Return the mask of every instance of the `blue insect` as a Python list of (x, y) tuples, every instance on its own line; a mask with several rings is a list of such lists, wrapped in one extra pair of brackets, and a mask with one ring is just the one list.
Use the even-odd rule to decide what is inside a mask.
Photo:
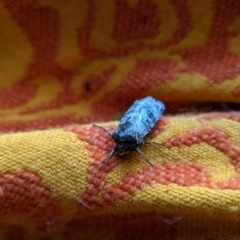
[(140, 151), (140, 146), (144, 144), (158, 144), (164, 146), (164, 145), (159, 143), (153, 142), (144, 142), (144, 138), (152, 129), (156, 123), (162, 115), (165, 109), (165, 105), (161, 102), (156, 100), (149, 96), (142, 99), (135, 101), (132, 105), (122, 117), (118, 126), (116, 130), (112, 133), (107, 131), (105, 128), (95, 125), (93, 126), (103, 129), (115, 142), (115, 147), (111, 151), (108, 157), (99, 168), (99, 170), (108, 163), (109, 160), (113, 155), (116, 152), (121, 156), (125, 155), (129, 151), (135, 151), (139, 153), (151, 166), (153, 166), (148, 160), (144, 154)]

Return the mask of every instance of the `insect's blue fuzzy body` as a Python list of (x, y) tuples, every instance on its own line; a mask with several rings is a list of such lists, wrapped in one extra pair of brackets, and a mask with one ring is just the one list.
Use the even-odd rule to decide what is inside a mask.
[(144, 144), (144, 138), (152, 129), (156, 123), (162, 115), (165, 109), (165, 105), (161, 102), (156, 100), (149, 96), (142, 99), (135, 101), (132, 105), (122, 117), (118, 126), (114, 133), (107, 133), (115, 140), (115, 148), (111, 152), (109, 156), (106, 160), (101, 167), (105, 165), (114, 153), (115, 151), (119, 153), (119, 155), (124, 155), (128, 151), (137, 151), (147, 160), (141, 152), (139, 148), (140, 145)]
[(165, 109), (165, 107), (163, 103), (154, 99), (151, 97), (147, 97), (140, 100), (135, 101), (133, 104), (122, 117), (118, 126), (116, 130), (111, 136), (115, 139), (119, 139), (128, 141), (130, 140), (138, 142), (142, 142), (143, 138), (149, 133), (159, 119), (163, 113)]

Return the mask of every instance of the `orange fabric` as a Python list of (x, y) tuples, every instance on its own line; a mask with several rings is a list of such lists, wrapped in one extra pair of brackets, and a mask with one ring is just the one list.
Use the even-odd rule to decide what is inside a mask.
[[(116, 0), (52, 1), (0, 0), (0, 116), (0, 147), (0, 239), (195, 239), (239, 239), (240, 198), (239, 200), (240, 177), (240, 115), (239, 111), (240, 91), (240, 2), (236, 0), (187, 1), (183, 0)], [(135, 153), (130, 153), (122, 159), (115, 155), (102, 171), (98, 171), (98, 167), (107, 157), (114, 143), (107, 133), (91, 125), (97, 122), (113, 132), (120, 116), (135, 100), (149, 95), (164, 102), (168, 108), (147, 138), (165, 144), (165, 148), (157, 145), (142, 146), (142, 150), (155, 166), (150, 166)]]

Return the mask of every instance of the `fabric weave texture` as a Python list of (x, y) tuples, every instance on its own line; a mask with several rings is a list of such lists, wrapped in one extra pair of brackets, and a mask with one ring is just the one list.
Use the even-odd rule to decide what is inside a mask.
[[(85, 0), (81, 1), (47, 0), (0, 0), (0, 147), (0, 239), (38, 239), (42, 240), (59, 239), (172, 239), (194, 239), (198, 240), (239, 239), (240, 203), (240, 36), (240, 2), (236, 0), (160, 0)], [(152, 96), (166, 104), (166, 112), (147, 137), (147, 140), (163, 143), (165, 147), (154, 145), (140, 146), (142, 150), (154, 166), (150, 166), (134, 151), (121, 158), (115, 154), (104, 168), (99, 171), (98, 167), (106, 159), (115, 142), (103, 131), (91, 124), (96, 123), (111, 131), (116, 129), (118, 120), (134, 101), (146, 96)]]

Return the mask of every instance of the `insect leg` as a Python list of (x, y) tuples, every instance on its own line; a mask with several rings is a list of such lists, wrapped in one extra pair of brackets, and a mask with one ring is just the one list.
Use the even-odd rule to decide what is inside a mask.
[(104, 128), (100, 126), (93, 124), (93, 126), (97, 127), (103, 130), (111, 137), (112, 137), (111, 133), (109, 132)]
[(135, 151), (136, 151), (150, 164), (153, 168), (153, 163), (152, 165), (150, 161), (149, 163), (149, 161), (146, 157), (141, 151), (139, 148), (140, 147), (136, 147)]
[[(151, 144), (156, 144), (161, 146), (164, 147), (166, 146), (162, 143), (154, 142), (144, 142), (140, 145)], [(163, 153), (163, 157), (164, 155), (171, 158), (172, 158), (172, 157), (165, 153)]]
[(108, 157), (101, 165), (98, 169), (99, 170), (100, 170), (107, 164), (109, 160), (113, 155), (115, 151), (115, 148), (113, 148), (110, 153)]

